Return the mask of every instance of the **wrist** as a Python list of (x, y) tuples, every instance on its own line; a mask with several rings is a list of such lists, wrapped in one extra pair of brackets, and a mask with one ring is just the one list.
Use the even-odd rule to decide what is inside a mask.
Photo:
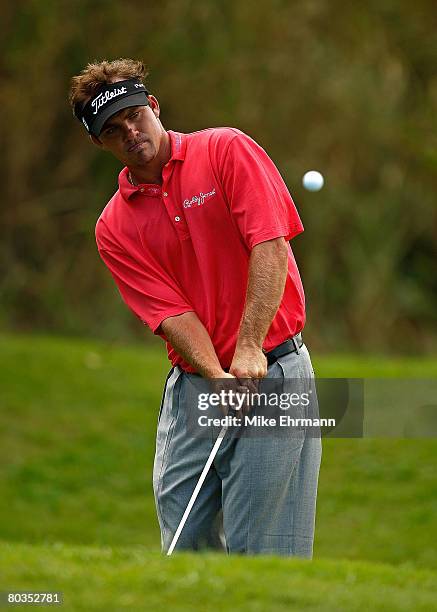
[(199, 372), (204, 378), (215, 379), (225, 378), (227, 376), (225, 372), (221, 367), (220, 365), (216, 366), (204, 366), (203, 368), (199, 369)]
[(237, 338), (236, 351), (244, 350), (242, 351), (251, 350), (255, 350), (262, 351), (262, 340), (257, 340), (253, 338)]

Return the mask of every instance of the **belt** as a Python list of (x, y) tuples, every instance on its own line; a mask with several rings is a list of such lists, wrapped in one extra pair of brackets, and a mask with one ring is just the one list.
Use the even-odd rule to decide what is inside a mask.
[(287, 354), (295, 352), (299, 354), (299, 349), (304, 345), (301, 333), (298, 333), (292, 338), (285, 341), (270, 351), (265, 354), (269, 366), (276, 362), (279, 358)]

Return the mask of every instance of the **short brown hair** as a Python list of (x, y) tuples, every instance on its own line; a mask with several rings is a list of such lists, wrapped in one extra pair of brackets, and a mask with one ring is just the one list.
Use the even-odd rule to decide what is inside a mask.
[(72, 77), (68, 101), (73, 109), (77, 103), (82, 103), (94, 95), (100, 86), (107, 83), (111, 83), (114, 76), (123, 79), (138, 78), (144, 85), (144, 80), (149, 75), (143, 62), (139, 60), (125, 59), (120, 58), (112, 61), (103, 60), (90, 63), (83, 69), (79, 75)]

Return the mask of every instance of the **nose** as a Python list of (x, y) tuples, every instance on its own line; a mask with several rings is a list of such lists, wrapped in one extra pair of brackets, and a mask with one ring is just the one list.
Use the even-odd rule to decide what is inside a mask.
[(124, 129), (126, 136), (126, 138), (129, 139), (135, 136), (135, 132), (137, 131), (134, 123), (128, 120), (125, 122)]

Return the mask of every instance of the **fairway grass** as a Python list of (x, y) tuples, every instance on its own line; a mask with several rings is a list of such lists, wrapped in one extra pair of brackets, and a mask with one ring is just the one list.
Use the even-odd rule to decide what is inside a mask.
[[(67, 610), (120, 609), (156, 610), (164, 604), (176, 610), (288, 610), (292, 609), (331, 610), (436, 610), (437, 563), (437, 439), (324, 439), (318, 498), (313, 564), (297, 559), (251, 558), (183, 554), (167, 560), (158, 553), (160, 540), (152, 489), (152, 473), (157, 418), (163, 385), (169, 367), (163, 347), (155, 345), (123, 346), (86, 340), (3, 334), (0, 338), (0, 542), (0, 588), (64, 590)], [(318, 377), (358, 377), (437, 378), (437, 359), (398, 359), (334, 355), (312, 357)]]
[(204, 612), (222, 610), (252, 612), (278, 612), (294, 610), (347, 611), (389, 610), (428, 611), (437, 610), (437, 573), (408, 567), (397, 567), (376, 563), (323, 560), (310, 562), (298, 559), (285, 559), (270, 557), (227, 557), (222, 555), (178, 553), (168, 558), (141, 548), (67, 546), (63, 544), (41, 545), (7, 544), (0, 544), (1, 590), (63, 591), (64, 603), (63, 610), (121, 610), (156, 611), (162, 609), (181, 611)]

